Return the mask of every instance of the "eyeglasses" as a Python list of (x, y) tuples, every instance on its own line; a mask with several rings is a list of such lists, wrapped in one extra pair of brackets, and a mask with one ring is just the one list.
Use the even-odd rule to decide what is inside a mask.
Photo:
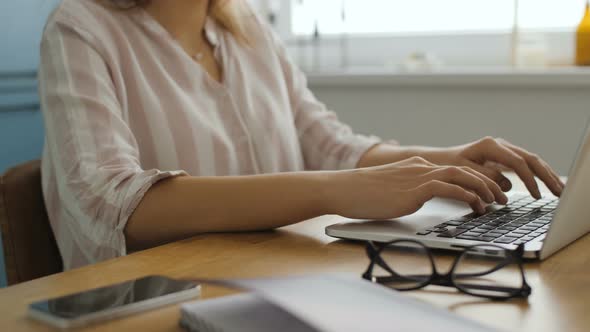
[(512, 298), (527, 298), (531, 293), (531, 288), (526, 281), (522, 261), (524, 250), (524, 245), (520, 245), (516, 250), (509, 250), (496, 245), (484, 244), (467, 247), (454, 261), (449, 272), (441, 275), (436, 268), (431, 250), (418, 241), (410, 240), (397, 240), (384, 243), (367, 242), (366, 247), (367, 254), (370, 259), (370, 264), (362, 276), (366, 280), (381, 284), (400, 291), (406, 291), (420, 289), (430, 285), (453, 287), (466, 294), (496, 300), (504, 300)]

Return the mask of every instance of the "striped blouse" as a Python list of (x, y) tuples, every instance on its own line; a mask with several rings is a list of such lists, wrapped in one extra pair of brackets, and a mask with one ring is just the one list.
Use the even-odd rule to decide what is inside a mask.
[(247, 18), (253, 47), (243, 46), (211, 18), (205, 24), (205, 35), (215, 48), (215, 56), (222, 68), (222, 84), (212, 79), (145, 10), (119, 11), (105, 8), (93, 0), (64, 0), (48, 20), (42, 40), (39, 75), (40, 93), (46, 129), (46, 137), (42, 167), (42, 184), (48, 214), (66, 269), (76, 267), (127, 254), (123, 227), (148, 189), (159, 180), (178, 175), (205, 176), (245, 175), (306, 170), (329, 170), (353, 168), (367, 149), (380, 141), (376, 138), (357, 135), (314, 97), (308, 88), (304, 74), (295, 66), (270, 28), (254, 17)]

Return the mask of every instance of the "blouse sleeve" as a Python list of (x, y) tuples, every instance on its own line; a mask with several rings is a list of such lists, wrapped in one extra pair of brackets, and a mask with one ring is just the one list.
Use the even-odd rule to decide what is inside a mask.
[(68, 241), (76, 241), (83, 252), (77, 253), (92, 262), (127, 254), (123, 231), (130, 216), (144, 195), (153, 184), (162, 179), (183, 174), (182, 171), (162, 171), (155, 169), (145, 170), (140, 167), (137, 141), (124, 119), (108, 68), (99, 51), (98, 43), (90, 33), (69, 25), (53, 22), (45, 31), (41, 47), (41, 62), (39, 72), (39, 87), (46, 131), (46, 142), (44, 156), (44, 170), (51, 174), (43, 174), (45, 179), (50, 178), (56, 183), (55, 193), (44, 186), (46, 200), (54, 200), (59, 197), (60, 214), (59, 220), (51, 220), (58, 242), (65, 236), (74, 237)]
[(363, 154), (371, 147), (382, 142), (378, 137), (355, 134), (348, 125), (340, 122), (335, 112), (328, 110), (324, 104), (318, 101), (308, 87), (305, 75), (289, 57), (284, 46), (276, 34), (271, 30), (270, 34), (285, 77), (294, 114), (294, 118), (305, 163), (306, 169), (311, 170), (334, 170), (355, 168)]

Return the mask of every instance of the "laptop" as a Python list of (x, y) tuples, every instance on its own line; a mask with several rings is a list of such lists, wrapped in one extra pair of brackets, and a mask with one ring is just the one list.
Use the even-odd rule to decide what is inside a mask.
[(509, 249), (514, 249), (522, 243), (525, 247), (525, 258), (542, 260), (583, 236), (590, 231), (590, 208), (588, 208), (588, 197), (590, 197), (590, 127), (588, 127), (571, 169), (567, 183), (561, 197), (546, 196), (539, 200), (535, 200), (526, 192), (512, 192), (508, 194), (509, 200), (507, 205), (489, 205), (484, 215), (477, 215), (465, 204), (450, 200), (434, 199), (426, 203), (422, 209), (412, 215), (392, 220), (374, 220), (345, 222), (325, 227), (326, 234), (333, 237), (352, 240), (369, 240), (379, 242), (386, 242), (398, 239), (413, 239), (421, 242), (428, 247), (438, 249), (461, 250), (469, 246), (481, 244), (493, 244)]

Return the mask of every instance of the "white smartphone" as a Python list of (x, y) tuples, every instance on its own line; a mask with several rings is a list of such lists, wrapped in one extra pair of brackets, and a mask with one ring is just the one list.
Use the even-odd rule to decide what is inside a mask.
[(149, 276), (141, 278), (56, 298), (40, 301), (30, 304), (28, 312), (29, 317), (36, 319), (62, 329), (79, 327), (120, 317), (195, 298), (200, 295), (200, 285), (189, 281), (177, 280), (162, 276)]

